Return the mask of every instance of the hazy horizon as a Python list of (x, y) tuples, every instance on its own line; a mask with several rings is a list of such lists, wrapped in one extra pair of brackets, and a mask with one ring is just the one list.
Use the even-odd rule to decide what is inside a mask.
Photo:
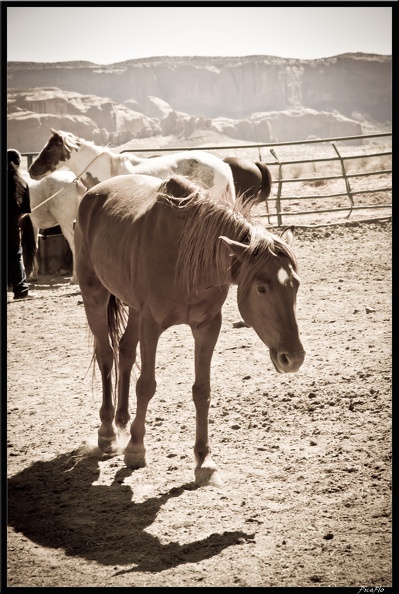
[(103, 7), (61, 6), (56, 3), (49, 6), (7, 6), (7, 61), (46, 63), (85, 61), (101, 66), (132, 60), (159, 57), (235, 57), (265, 55), (281, 58), (307, 60), (327, 58), (346, 53), (362, 53), (392, 56), (392, 8), (370, 6), (340, 7), (286, 7), (251, 6), (247, 7), (182, 6), (178, 7), (148, 6), (127, 6)]

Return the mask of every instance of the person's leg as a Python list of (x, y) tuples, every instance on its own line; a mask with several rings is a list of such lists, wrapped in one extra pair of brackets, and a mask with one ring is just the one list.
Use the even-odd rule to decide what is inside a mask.
[(28, 295), (29, 287), (26, 281), (26, 276), (22, 258), (22, 246), (14, 246), (8, 245), (8, 283), (13, 286), (14, 299), (23, 298)]

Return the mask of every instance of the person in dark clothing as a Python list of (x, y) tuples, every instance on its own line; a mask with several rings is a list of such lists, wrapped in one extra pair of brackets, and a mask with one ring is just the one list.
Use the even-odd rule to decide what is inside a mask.
[(21, 162), (21, 155), (16, 149), (10, 149), (7, 151), (8, 175), (8, 184), (7, 188), (8, 196), (8, 285), (11, 286), (14, 293), (14, 299), (21, 299), (32, 297), (29, 293), (29, 287), (26, 281), (26, 274), (23, 262), (20, 226), (22, 218), (31, 212), (29, 188), (19, 171), (19, 167)]

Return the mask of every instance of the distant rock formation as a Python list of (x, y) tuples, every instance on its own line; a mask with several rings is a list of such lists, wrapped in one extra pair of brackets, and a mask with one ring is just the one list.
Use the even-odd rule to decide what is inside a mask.
[(159, 135), (181, 135), (185, 139), (198, 129), (212, 130), (233, 139), (251, 142), (281, 142), (316, 137), (323, 138), (364, 134), (364, 123), (375, 121), (383, 132), (391, 126), (392, 94), (391, 56), (360, 54), (346, 54), (318, 60), (296, 60), (266, 56), (230, 57), (149, 58), (102, 66), (86, 62), (44, 63), (9, 62), (8, 70), (8, 144), (24, 152), (37, 152), (48, 139), (50, 127), (69, 131), (100, 144), (123, 145), (135, 138), (143, 138)]
[(8, 146), (20, 146), (24, 152), (37, 151), (44, 145), (50, 134), (50, 127), (69, 131), (88, 140), (92, 140), (100, 145), (109, 143), (122, 144), (133, 138), (139, 138), (146, 137), (161, 133), (161, 128), (157, 120), (153, 119), (122, 104), (118, 104), (111, 100), (93, 95), (85, 95), (52, 87), (21, 90), (10, 89), (8, 93)]

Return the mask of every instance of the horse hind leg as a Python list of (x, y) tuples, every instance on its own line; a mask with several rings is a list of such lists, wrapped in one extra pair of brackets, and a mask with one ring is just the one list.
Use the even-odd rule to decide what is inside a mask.
[(98, 444), (103, 453), (110, 454), (118, 452), (118, 431), (114, 420), (115, 414), (115, 409), (112, 394), (112, 372), (114, 361), (114, 353), (109, 340), (108, 323), (108, 305), (110, 297), (110, 293), (98, 282), (94, 282), (92, 277), (90, 287), (85, 285), (81, 286), (82, 296), (88, 323), (91, 331), (94, 337), (94, 351), (97, 364), (100, 371), (102, 384), (102, 402), (99, 413), (101, 423), (98, 433)]
[(144, 444), (145, 428), (145, 422), (148, 405), (156, 390), (155, 369), (156, 351), (161, 329), (154, 321), (148, 323), (144, 323), (140, 319), (140, 330), (141, 372), (136, 384), (136, 414), (130, 428), (130, 440), (125, 449), (124, 460), (125, 464), (129, 467), (135, 469), (147, 466), (146, 451)]

